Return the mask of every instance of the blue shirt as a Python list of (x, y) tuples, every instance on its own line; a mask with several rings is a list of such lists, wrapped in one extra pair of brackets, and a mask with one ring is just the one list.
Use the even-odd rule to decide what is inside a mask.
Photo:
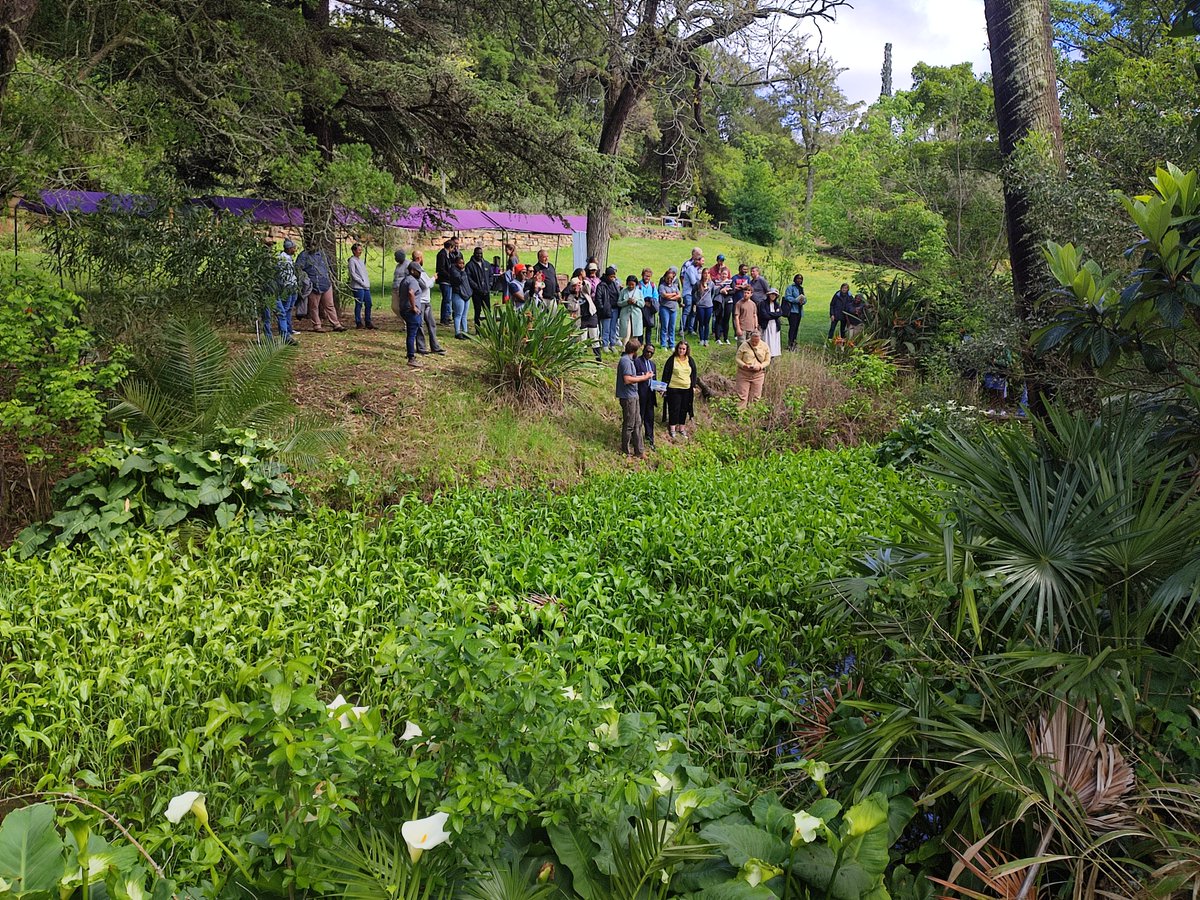
[(643, 298), (648, 304), (653, 303), (657, 309), (658, 291), (657, 287), (653, 281), (647, 282), (642, 280), (638, 285)]
[(637, 398), (639, 394), (639, 387), (637, 383), (629, 384), (625, 383), (625, 376), (634, 376), (638, 375), (635, 358), (628, 354), (623, 354), (618, 363), (616, 381), (616, 398), (621, 399)]
[(685, 303), (693, 298), (695, 286), (700, 282), (701, 272), (701, 267), (694, 264), (690, 259), (681, 269), (680, 275), (681, 291)]

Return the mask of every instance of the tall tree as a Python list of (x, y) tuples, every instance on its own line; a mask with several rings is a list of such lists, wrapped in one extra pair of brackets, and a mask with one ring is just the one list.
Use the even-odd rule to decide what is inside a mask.
[[(1061, 172), (1064, 166), (1062, 122), (1052, 42), (1053, 38), (1048, 0), (985, 0), (985, 15), (989, 38), (996, 114), (1002, 158), (1010, 160), (1023, 140), (1033, 135), (1041, 135), (1052, 166)], [(1018, 312), (1023, 321), (1032, 319), (1035, 304), (1046, 285), (1047, 275), (1040, 250), (1044, 236), (1031, 198), (1014, 179), (1006, 178), (1004, 190), (1007, 234)]]
[(0, 96), (4, 94), (8, 79), (14, 67), (28, 29), (38, 8), (37, 0), (0, 0)]
[(784, 52), (780, 76), (776, 84), (777, 101), (782, 109), (782, 123), (793, 131), (802, 147), (805, 172), (805, 203), (803, 224), (806, 231), (812, 227), (812, 208), (815, 186), (814, 160), (833, 138), (851, 124), (859, 104), (850, 103), (838, 85), (838, 78), (845, 69), (840, 67), (824, 52), (809, 48), (807, 34), (794, 41)]
[[(683, 71), (691, 73), (695, 86), (696, 103), (707, 78), (704, 50), (745, 32), (757, 24), (783, 19), (832, 21), (838, 8), (847, 5), (850, 0), (750, 0), (731, 7), (692, 0), (578, 0), (581, 19), (594, 32), (598, 22), (605, 33), (602, 117), (597, 146), (600, 153), (611, 158), (619, 153), (624, 132), (636, 107), (653, 89)], [(612, 226), (612, 202), (600, 197), (588, 206), (588, 251), (599, 258), (606, 257)]]

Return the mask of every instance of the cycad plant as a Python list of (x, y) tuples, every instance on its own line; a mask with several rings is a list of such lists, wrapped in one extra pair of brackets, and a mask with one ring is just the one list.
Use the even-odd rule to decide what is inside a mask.
[(561, 309), (545, 310), (529, 304), (520, 309), (505, 304), (480, 327), (480, 339), (485, 358), (486, 376), (499, 392), (521, 405), (560, 406), (573, 394), (572, 378), (588, 365), (589, 355), (576, 322)]
[(139, 439), (165, 439), (182, 444), (203, 446), (224, 428), (252, 428), (279, 439), (281, 454), (295, 462), (310, 462), (326, 454), (345, 438), (341, 430), (321, 427), (298, 418), (288, 392), (291, 365), (298, 351), (292, 345), (270, 342), (251, 344), (235, 352), (210, 323), (197, 319), (171, 319), (163, 327), (160, 346), (117, 388), (118, 400), (110, 412), (113, 419)]
[(1171, 645), (1195, 623), (1200, 599), (1200, 509), (1187, 459), (1159, 437), (1158, 420), (1126, 406), (1093, 415), (1050, 408), (1047, 421), (1034, 423), (1032, 435), (1014, 427), (964, 436), (952, 432), (935, 441), (926, 468), (945, 504), (942, 516), (917, 514), (911, 540), (901, 549), (892, 572), (930, 582), (948, 582), (957, 588), (956, 618), (947, 626), (955, 637), (967, 637), (978, 646), (999, 651), (1030, 642), (1049, 650), (1098, 654), (1105, 649)]

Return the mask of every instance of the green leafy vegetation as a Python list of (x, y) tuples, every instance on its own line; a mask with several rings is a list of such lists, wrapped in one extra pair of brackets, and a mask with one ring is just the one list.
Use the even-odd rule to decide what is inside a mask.
[(593, 362), (590, 349), (583, 340), (577, 321), (569, 317), (564, 309), (557, 307), (550, 312), (530, 303), (520, 310), (506, 304), (482, 324), (479, 337), (483, 350), (485, 373), (496, 389), (519, 404), (562, 405), (568, 395), (575, 396), (577, 375)]

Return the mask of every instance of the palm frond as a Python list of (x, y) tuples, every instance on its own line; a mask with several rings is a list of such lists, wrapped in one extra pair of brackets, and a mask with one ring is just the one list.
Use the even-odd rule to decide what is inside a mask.
[(436, 900), (448, 900), (452, 893), (449, 884), (450, 854), (425, 853), (417, 867), (411, 862), (406, 842), (397, 835), (366, 826), (354, 828), (345, 833), (341, 841), (321, 856), (323, 872), (345, 900)]
[(519, 859), (496, 862), (491, 869), (479, 876), (477, 881), (466, 888), (462, 895), (467, 900), (539, 900), (547, 898), (556, 891), (556, 885), (549, 883), (538, 883), (536, 879), (538, 872), (536, 862), (523, 864)]

